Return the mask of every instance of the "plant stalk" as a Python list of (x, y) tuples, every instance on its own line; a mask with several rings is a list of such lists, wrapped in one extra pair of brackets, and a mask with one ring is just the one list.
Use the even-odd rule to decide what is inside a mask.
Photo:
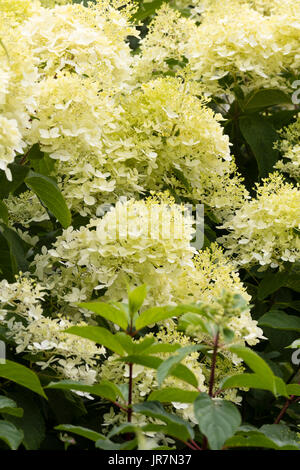
[(133, 379), (132, 374), (133, 376), (133, 364), (131, 363), (129, 363), (129, 383), (128, 400), (127, 419), (128, 422), (131, 422), (132, 416), (132, 399)]
[(219, 331), (218, 331), (214, 339), (214, 344), (212, 360), (211, 370), (209, 382), (209, 396), (212, 397), (213, 397), (213, 392), (215, 377), (216, 362), (218, 349), (219, 343), (218, 345), (219, 339)]

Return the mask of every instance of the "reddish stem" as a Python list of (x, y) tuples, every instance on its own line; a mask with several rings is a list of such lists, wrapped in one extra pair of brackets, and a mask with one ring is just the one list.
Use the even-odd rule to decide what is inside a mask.
[(219, 331), (218, 331), (214, 339), (214, 344), (211, 369), (209, 384), (209, 396), (212, 397), (213, 397), (213, 390), (215, 378), (216, 361), (217, 357), (218, 347), (219, 335)]
[(201, 447), (199, 447), (197, 443), (193, 440), (191, 440), (191, 442), (197, 450), (202, 450)]
[(293, 395), (288, 399), (286, 400), (285, 404), (274, 422), (274, 424), (279, 424), (281, 420), (286, 412), (291, 403), (296, 402), (300, 400), (300, 397), (297, 397)]
[(203, 436), (202, 446), (202, 450), (207, 450), (208, 445), (208, 441), (206, 436)]
[(123, 407), (123, 406), (116, 402), (113, 402), (114, 405), (118, 407), (123, 411), (127, 413), (128, 412), (128, 408)]
[(186, 441), (182, 441), (186, 446), (193, 450), (198, 450), (198, 449), (188, 442)]
[(127, 421), (130, 422), (131, 422), (132, 416), (132, 391), (133, 385), (132, 381), (133, 369), (133, 364), (131, 363), (129, 363), (129, 383), (128, 400), (127, 417)]
[(290, 397), (292, 398), (286, 400), (285, 404), (279, 414), (274, 422), (274, 424), (279, 424), (283, 416), (287, 410), (290, 404), (293, 400), (291, 399), (294, 397)]
[[(291, 397), (287, 399), (282, 409), (274, 422), (274, 424), (279, 424), (282, 418), (286, 412), (291, 403), (295, 402), (300, 400), (300, 397), (294, 396), (296, 395), (291, 395)], [(297, 383), (300, 384), (300, 381)]]

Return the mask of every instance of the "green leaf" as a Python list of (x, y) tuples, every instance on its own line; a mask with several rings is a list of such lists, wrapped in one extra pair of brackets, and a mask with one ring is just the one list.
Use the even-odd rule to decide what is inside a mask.
[(115, 402), (120, 394), (120, 391), (116, 385), (109, 381), (103, 380), (98, 384), (92, 385), (82, 384), (82, 383), (69, 380), (63, 380), (59, 382), (52, 382), (45, 388), (50, 389), (56, 389), (85, 392), (94, 395), (98, 396), (112, 402)]
[(122, 356), (124, 355), (124, 350), (120, 343), (112, 333), (106, 329), (101, 327), (91, 326), (86, 326), (82, 327), (74, 326), (69, 328), (64, 332), (71, 334), (79, 336), (90, 340), (105, 347)]
[(24, 413), (22, 417), (8, 416), (10, 417), (5, 418), (18, 428), (22, 429), (24, 435), (23, 440), (23, 444), (26, 450), (38, 450), (40, 447), (42, 442), (45, 438), (46, 434), (46, 427), (44, 415), (44, 410), (40, 399), (34, 394), (31, 391), (18, 389), (18, 390), (11, 392), (10, 395), (23, 409)]
[(128, 326), (128, 319), (125, 311), (120, 308), (118, 308), (106, 303), (97, 301), (93, 302), (82, 303), (78, 304), (79, 307), (84, 308), (91, 311), (116, 324), (124, 330), (126, 330)]
[(176, 351), (177, 350), (182, 346), (179, 344), (173, 343), (175, 344), (154, 343), (156, 344), (151, 345), (147, 350), (147, 354), (167, 353), (171, 353)]
[(227, 448), (244, 447), (242, 448), (253, 447), (264, 448), (278, 450), (299, 450), (300, 447), (295, 433), (291, 432), (287, 427), (281, 424), (275, 424), (271, 425), (264, 425), (258, 430), (240, 431), (234, 436), (230, 438), (226, 441), (225, 446)]
[(0, 420), (0, 439), (6, 443), (10, 448), (12, 450), (17, 450), (21, 443), (23, 439), (23, 432), (15, 427), (12, 423), (9, 422), (4, 420)]
[(172, 433), (175, 438), (185, 441), (187, 441), (194, 438), (194, 432), (192, 428), (189, 423), (180, 418), (176, 415), (166, 412), (160, 402), (153, 402), (146, 402), (134, 405), (133, 406), (133, 412), (137, 413), (157, 419), (158, 419), (164, 422), (172, 429)]
[(10, 252), (9, 247), (5, 239), (1, 233), (0, 234), (0, 271), (1, 277), (7, 279), (8, 282), (15, 282), (15, 264), (13, 264), (13, 259)]
[(0, 363), (0, 377), (2, 377), (12, 381), (29, 389), (47, 399), (47, 398), (42, 388), (39, 380), (37, 376), (34, 372), (22, 365), (11, 361), (7, 359), (4, 364)]
[(133, 17), (134, 18), (136, 22), (140, 22), (144, 20), (149, 16), (153, 15), (157, 9), (159, 9), (162, 4), (165, 0), (153, 0), (153, 1), (145, 3), (146, 2), (141, 3), (140, 7)]
[(121, 444), (117, 443), (114, 442), (109, 439), (102, 440), (102, 439), (98, 440), (95, 444), (96, 448), (99, 448), (103, 450), (109, 450), (113, 451), (120, 450), (132, 450), (136, 448), (137, 444), (137, 440), (136, 438), (132, 440), (125, 442)]
[(89, 3), (96, 3), (97, 0), (72, 0), (72, 3), (75, 4), (82, 4), (87, 7)]
[(155, 447), (150, 450), (155, 451), (161, 451), (168, 450), (166, 451), (175, 450), (177, 449), (175, 447), (161, 446), (157, 446), (159, 447)]
[(300, 397), (300, 385), (298, 384), (288, 384), (287, 383), (286, 388), (288, 395), (293, 395), (297, 397)]
[(44, 152), (43, 157), (44, 158), (39, 158), (31, 160), (31, 165), (35, 171), (36, 172), (45, 176), (48, 176), (55, 181), (52, 175), (54, 173), (55, 167), (55, 160), (50, 157), (45, 153)]
[(136, 426), (133, 424), (126, 422), (127, 423), (122, 423), (122, 424), (113, 428), (108, 435), (108, 437), (109, 439), (117, 435), (123, 434), (126, 433), (140, 433), (140, 428), (137, 426)]
[(8, 246), (10, 257), (11, 266), (11, 270), (13, 274), (18, 274), (20, 271), (25, 272), (28, 270), (28, 263), (26, 259), (25, 246), (24, 242), (15, 231), (11, 229), (5, 225), (0, 222), (0, 233), (5, 240)]
[(26, 185), (35, 193), (50, 212), (54, 215), (64, 228), (67, 228), (71, 223), (71, 214), (61, 193), (57, 185), (54, 180), (47, 176), (37, 173), (30, 171), (25, 180)]
[(121, 450), (122, 445), (114, 442), (108, 439), (102, 440), (104, 439), (100, 439), (96, 441), (95, 446), (97, 448), (104, 450), (110, 450), (112, 451)]
[(242, 358), (245, 363), (255, 372), (259, 375), (264, 377), (268, 377), (272, 382), (274, 379), (274, 375), (271, 369), (267, 363), (256, 353), (249, 348), (241, 346), (235, 345), (229, 348), (231, 352)]
[(45, 154), (41, 151), (39, 143), (35, 143), (27, 153), (27, 158), (32, 161), (39, 160), (43, 159), (44, 155)]
[(288, 445), (296, 445), (299, 450), (300, 446), (299, 440), (296, 433), (292, 432), (288, 427), (283, 424), (266, 424), (261, 427), (259, 431), (263, 433), (267, 437), (277, 444), (278, 447), (282, 447)]
[(268, 120), (270, 120), (274, 126), (276, 130), (280, 130), (284, 127), (286, 127), (293, 122), (294, 118), (296, 117), (298, 113), (297, 109), (287, 110), (288, 109), (283, 109), (280, 111), (276, 111), (275, 113), (271, 114), (268, 116)]
[(138, 312), (141, 307), (142, 306), (147, 294), (147, 288), (146, 284), (144, 284), (128, 292), (129, 305), (129, 309), (130, 315), (132, 318), (136, 312)]
[(190, 192), (192, 191), (192, 188), (190, 183), (188, 179), (187, 179), (182, 171), (175, 167), (174, 168), (173, 166), (172, 171), (174, 175), (187, 191)]
[(280, 272), (276, 273), (268, 273), (260, 283), (258, 288), (257, 293), (258, 300), (263, 300), (270, 295), (275, 292), (279, 289), (284, 286), (286, 281), (287, 273), (283, 272)]
[(224, 327), (226, 328), (222, 328), (222, 332), (224, 337), (225, 342), (228, 343), (232, 343), (233, 339), (234, 341), (235, 333), (231, 329)]
[(286, 95), (283, 91), (276, 89), (262, 89), (250, 94), (245, 100), (243, 107), (245, 111), (252, 111), (259, 108), (265, 108), (276, 105), (291, 103), (291, 99), (289, 95)]
[[(145, 367), (156, 369), (163, 363), (163, 360), (155, 356), (145, 355), (129, 355), (124, 357), (119, 360), (123, 362), (137, 364), (142, 365)], [(191, 385), (196, 388), (198, 387), (198, 382), (196, 377), (193, 373), (189, 368), (182, 364), (177, 364), (172, 370), (170, 374), (171, 375)]]
[(143, 355), (129, 355), (118, 359), (122, 362), (130, 363), (134, 364), (138, 364), (143, 366), (149, 368), (157, 369), (159, 366), (163, 361), (159, 358), (155, 356), (145, 355), (141, 354)]
[(181, 315), (189, 310), (189, 306), (183, 305), (174, 307), (170, 306), (157, 307), (153, 307), (147, 310), (142, 312), (137, 319), (135, 323), (136, 330), (139, 330), (147, 326), (152, 325), (163, 320)]
[(22, 184), (25, 178), (29, 171), (29, 167), (27, 166), (13, 163), (8, 166), (11, 171), (12, 175), (12, 181), (8, 181), (4, 172), (5, 171), (0, 171), (0, 199), (7, 198), (10, 193), (13, 194), (18, 187)]
[(215, 337), (218, 327), (215, 323), (209, 320), (201, 315), (197, 313), (187, 313), (182, 316), (179, 321), (178, 326), (179, 330), (184, 331), (186, 330), (188, 326), (192, 326), (197, 327), (198, 331), (200, 329), (203, 333), (207, 334), (212, 337)]
[(250, 147), (256, 159), (259, 171), (259, 177), (266, 177), (272, 170), (279, 157), (279, 152), (273, 148), (274, 142), (278, 140), (278, 134), (273, 126), (265, 117), (257, 115), (247, 115), (249, 116), (244, 116), (239, 119), (239, 124), (241, 132), (246, 141)]
[(117, 339), (120, 343), (126, 352), (131, 355), (139, 354), (143, 353), (144, 354), (149, 353), (149, 349), (153, 344), (155, 340), (153, 337), (145, 337), (142, 341), (138, 342), (133, 340), (130, 336), (123, 332), (120, 332), (115, 335)]
[(83, 397), (70, 391), (66, 390), (57, 390), (47, 389), (47, 393), (49, 406), (56, 420), (56, 424), (61, 423), (70, 423), (74, 420), (77, 424), (81, 418), (87, 414), (87, 411), (83, 401), (85, 401)]
[(294, 446), (289, 446), (289, 445), (281, 447), (277, 446), (273, 441), (269, 439), (261, 433), (255, 432), (247, 432), (249, 433), (239, 434), (232, 437), (225, 442), (225, 448), (242, 448), (253, 447), (270, 449), (279, 450), (298, 450), (298, 447)]
[(300, 312), (300, 301), (276, 301), (273, 305), (272, 311), (273, 310), (279, 310), (283, 309), (290, 308), (296, 311)]
[(296, 292), (300, 292), (300, 281), (299, 283), (300, 278), (299, 274), (290, 274), (287, 278), (286, 280), (285, 287), (287, 287), (295, 291)]
[(178, 402), (181, 403), (193, 403), (199, 394), (199, 392), (195, 391), (190, 391), (181, 389), (179, 388), (171, 387), (169, 388), (165, 388), (152, 392), (149, 396), (147, 400), (150, 401), (158, 401), (164, 403)]
[(258, 322), (259, 326), (265, 326), (276, 329), (283, 330), (289, 330), (300, 331), (300, 317), (295, 316), (293, 315), (289, 315), (282, 311), (278, 310), (271, 310), (265, 314), (260, 318)]
[(123, 332), (118, 332), (120, 333), (115, 334), (115, 337), (119, 343), (120, 343), (124, 350), (128, 354), (134, 354), (134, 348), (135, 346), (134, 341), (130, 336)]
[[(261, 433), (251, 431), (249, 432), (240, 433), (228, 439), (225, 443), (225, 448), (242, 448), (253, 447), (280, 450), (276, 444)], [(292, 449), (287, 448), (281, 450), (296, 450), (293, 446)]]
[(222, 399), (213, 399), (205, 393), (201, 393), (194, 402), (194, 411), (196, 419), (197, 419), (200, 431), (207, 437), (210, 449), (215, 450), (221, 449), (226, 440), (232, 436), (237, 430), (241, 423), (241, 417), (235, 405)]
[(139, 342), (133, 341), (133, 354), (141, 354), (141, 353), (145, 354), (149, 354), (151, 351), (152, 346), (154, 346), (155, 339), (152, 337), (145, 337)]
[[(224, 380), (221, 387), (231, 388), (238, 386), (243, 386), (253, 388), (260, 388), (270, 390), (275, 396), (280, 395), (287, 396), (286, 388), (284, 383), (281, 378), (275, 376), (267, 363), (255, 352), (248, 348), (235, 345), (230, 347), (230, 351), (236, 354), (243, 359), (244, 362), (255, 372), (254, 377), (250, 377), (252, 374), (240, 374), (236, 376), (232, 376)], [(243, 381), (245, 385), (240, 385)]]
[(0, 200), (0, 218), (6, 225), (8, 222), (8, 216), (9, 218), (8, 210), (4, 202)]
[(84, 437), (90, 440), (95, 442), (99, 440), (105, 439), (105, 437), (101, 434), (97, 432), (81, 426), (77, 426), (68, 424), (62, 424), (64, 425), (59, 425), (54, 428), (55, 429), (59, 431), (63, 431), (73, 433), (80, 436)]
[(256, 389), (267, 390), (271, 392), (275, 395), (287, 396), (287, 392), (286, 387), (284, 383), (281, 378), (274, 376), (274, 379), (272, 380), (268, 377), (254, 373), (252, 374), (246, 373), (244, 374), (238, 374), (225, 378), (221, 383), (220, 387), (222, 390), (234, 388), (251, 388)]
[(0, 396), (0, 413), (3, 414), (7, 414), (19, 417), (23, 417), (23, 410), (22, 408), (18, 408), (16, 402), (13, 400), (5, 396)]
[(27, 157), (30, 162), (30, 166), (38, 173), (46, 176), (50, 176), (53, 172), (55, 168), (55, 160), (47, 154), (40, 150), (39, 144), (34, 144), (28, 153), (27, 152)]
[(158, 385), (161, 386), (163, 382), (172, 372), (176, 367), (185, 357), (193, 352), (203, 349), (207, 348), (202, 346), (196, 345), (190, 345), (192, 346), (187, 346), (180, 349), (176, 351), (176, 355), (170, 357), (163, 361), (160, 365), (157, 370), (157, 375)]

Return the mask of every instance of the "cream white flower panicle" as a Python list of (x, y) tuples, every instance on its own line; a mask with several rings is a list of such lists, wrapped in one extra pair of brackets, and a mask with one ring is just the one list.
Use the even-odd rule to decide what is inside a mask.
[(22, 18), (28, 14), (26, 9), (31, 2), (17, 2), (12, 1), (10, 6), (7, 2), (0, 2), (0, 169), (5, 171), (7, 178), (11, 180), (11, 174), (8, 165), (14, 161), (15, 157), (18, 153), (22, 154), (26, 145), (24, 139), (24, 131), (30, 124), (30, 113), (34, 111), (36, 104), (34, 97), (35, 93), (35, 81), (37, 77), (37, 72), (31, 52), (22, 35), (22, 26), (18, 26)]
[(39, 0), (0, 0), (0, 12), (1, 22), (9, 23), (11, 27), (13, 27), (26, 21), (33, 13), (39, 11), (40, 5)]
[[(44, 369), (50, 366), (60, 377), (76, 380), (80, 380), (90, 384), (94, 383), (97, 377), (97, 360), (99, 356), (105, 354), (105, 348), (96, 346), (92, 341), (65, 333), (66, 329), (74, 325), (74, 323), (58, 314), (57, 318), (47, 317), (43, 311), (42, 301), (47, 293), (40, 284), (25, 276), (18, 276), (15, 283), (9, 283), (5, 280), (0, 282), (0, 324), (7, 328), (7, 335), (15, 345), (16, 353), (29, 352), (33, 354), (42, 354), (42, 359), (36, 364)], [(87, 323), (81, 322), (80, 326), (85, 326)]]
[(21, 131), (28, 127), (30, 118), (29, 113), (33, 113), (36, 107), (36, 101), (34, 101), (36, 81), (38, 77), (37, 70), (35, 66), (35, 60), (27, 43), (23, 35), (23, 24), (13, 26), (10, 22), (5, 20), (5, 10), (3, 11), (0, 3), (0, 37), (1, 41), (0, 46), (0, 113), (10, 119), (14, 119), (17, 121)]
[[(293, 0), (229, 0), (233, 3), (238, 3), (241, 5), (245, 4), (253, 9), (258, 11), (268, 16), (269, 15), (275, 12), (280, 8), (285, 8), (291, 5), (297, 3)], [(187, 7), (191, 8), (192, 7), (200, 9), (202, 14), (213, 7), (219, 7), (220, 9), (220, 5), (218, 6), (219, 0), (173, 0), (173, 3), (182, 9)]]
[[(146, 302), (149, 306), (184, 303), (212, 302), (224, 289), (228, 289), (234, 293), (241, 294), (246, 301), (250, 299), (233, 265), (215, 244), (210, 248), (200, 252), (195, 256), (195, 252), (190, 243), (193, 236), (193, 221), (189, 214), (184, 214), (182, 207), (177, 205), (167, 196), (159, 195), (159, 198), (151, 198), (146, 201), (136, 201), (120, 202), (101, 218), (92, 220), (88, 226), (75, 231), (71, 228), (65, 230), (49, 251), (45, 249), (34, 259), (35, 273), (47, 288), (57, 297), (59, 302), (64, 308), (68, 308), (67, 304), (91, 299), (94, 292), (102, 288), (107, 289), (102, 299), (106, 301), (125, 301), (127, 297), (127, 284), (136, 285), (145, 283), (150, 287)], [(248, 338), (250, 344), (255, 344), (261, 336), (261, 331), (247, 310), (235, 319), (235, 332), (239, 338)]]
[(73, 74), (58, 74), (56, 78), (49, 78), (41, 83), (40, 88), (37, 113), (27, 138), (32, 144), (36, 143), (56, 161), (55, 174), (69, 206), (83, 215), (95, 215), (98, 206), (104, 202), (114, 202), (120, 196), (131, 197), (151, 191), (164, 189), (168, 185), (174, 188), (178, 194), (196, 199), (213, 207), (222, 218), (230, 211), (242, 204), (246, 191), (237, 173), (230, 152), (228, 136), (224, 134), (217, 115), (205, 106), (205, 102), (196, 96), (198, 87), (188, 79), (184, 84), (180, 78), (165, 78), (152, 81), (133, 91), (114, 98), (100, 92), (97, 83)]
[(245, 287), (241, 281), (236, 267), (229, 258), (224, 255), (222, 248), (214, 242), (209, 248), (200, 251), (193, 257), (193, 268), (184, 268), (180, 276), (172, 280), (173, 296), (173, 300), (178, 304), (198, 303), (199, 302), (213, 306), (216, 305), (216, 299), (223, 297), (223, 292), (230, 292), (231, 295), (238, 294), (246, 301), (248, 307), (240, 311), (238, 309), (228, 322), (227, 326), (232, 328), (237, 339), (244, 341), (250, 345), (255, 345), (263, 336), (262, 330), (257, 326), (257, 322), (251, 318), (250, 309), (248, 303), (251, 298), (246, 291)]
[(41, 149), (56, 161), (54, 174), (57, 178), (67, 202), (72, 209), (84, 212), (83, 205), (91, 206), (97, 202), (95, 194), (101, 203), (106, 200), (105, 193), (110, 194), (115, 187), (115, 183), (106, 168), (107, 157), (103, 148), (106, 136), (114, 129), (114, 113), (118, 113), (118, 108), (112, 99), (103, 93), (99, 93), (99, 84), (91, 79), (69, 74), (58, 74), (56, 78), (50, 78), (43, 80), (39, 86), (38, 108), (29, 133), (26, 139), (32, 144), (39, 143)]
[(300, 240), (299, 236), (300, 222), (300, 188), (284, 182), (284, 178), (277, 173), (273, 173), (269, 178), (264, 179), (261, 186), (257, 185), (257, 196), (249, 201), (230, 219), (221, 227), (227, 229), (230, 233), (219, 239), (227, 250), (226, 254), (233, 256), (235, 263), (240, 266), (260, 265), (265, 268), (282, 266), (284, 262), (294, 262), (300, 260)]
[(283, 154), (284, 159), (277, 162), (275, 167), (285, 173), (287, 173), (298, 182), (300, 183), (300, 114), (297, 120), (292, 124), (280, 132), (281, 140), (276, 143), (276, 146)]
[(215, 298), (221, 295), (223, 290), (227, 290), (233, 293), (241, 295), (246, 301), (250, 301), (250, 296), (248, 295), (244, 286), (240, 279), (238, 271), (236, 267), (229, 258), (225, 256), (222, 248), (217, 243), (213, 243), (207, 248), (199, 251), (193, 258), (193, 269), (185, 267), (182, 271), (181, 276), (173, 280), (174, 296), (177, 303), (196, 303), (200, 301), (205, 303), (209, 303)]
[(146, 283), (150, 290), (147, 300), (148, 304), (164, 304), (170, 301), (170, 281), (178, 276), (183, 266), (193, 266), (192, 259), (195, 250), (189, 245), (194, 232), (191, 217), (169, 197), (160, 196), (164, 199), (151, 198), (145, 201), (133, 201), (119, 202), (101, 218), (94, 219), (85, 227), (75, 230), (71, 227), (64, 231), (62, 236), (58, 237), (51, 250), (43, 249), (42, 254), (36, 256), (34, 263), (36, 274), (58, 299), (60, 303), (67, 304), (90, 299), (95, 289), (107, 288), (104, 300), (125, 300), (127, 296), (127, 283), (134, 285)]
[(40, 0), (42, 6), (45, 7), (53, 8), (56, 5), (64, 5), (68, 4), (73, 3), (72, 0)]
[(16, 281), (14, 283), (10, 283), (6, 280), (2, 280), (0, 283), (0, 317), (2, 322), (5, 319), (10, 311), (17, 315), (31, 319), (37, 320), (41, 318), (42, 314), (41, 302), (44, 298), (45, 294), (45, 289), (40, 284), (35, 282), (34, 280), (20, 275), (16, 277)]
[[(29, 321), (25, 325), (15, 320), (11, 319), (7, 324), (9, 331), (8, 335), (16, 344), (16, 352), (21, 353), (26, 351), (32, 354), (43, 354), (42, 359), (36, 363), (43, 369), (49, 368), (55, 371), (58, 376), (77, 381), (81, 381), (91, 385), (97, 380), (97, 361), (101, 355), (105, 354), (105, 348), (96, 346), (95, 342), (66, 333), (64, 331), (74, 325), (74, 323), (64, 318), (49, 318), (42, 315), (39, 319)], [(86, 323), (82, 322), (76, 326), (86, 326)]]
[[(225, 213), (242, 204), (246, 192), (240, 179), (235, 170), (235, 165), (230, 154), (229, 139), (224, 133), (219, 122), (221, 117), (205, 106), (205, 101), (199, 97), (199, 88), (190, 79), (170, 78), (156, 79), (145, 84), (134, 92), (121, 98), (121, 104), (125, 114), (121, 114), (122, 122), (116, 136), (123, 145), (123, 150), (118, 146), (115, 152), (111, 152), (111, 157), (115, 162), (121, 161), (124, 165), (122, 173), (126, 173), (126, 166), (133, 166), (139, 174), (139, 186), (146, 191), (163, 189), (168, 185), (174, 188), (177, 194), (208, 204), (220, 213)], [(120, 181), (115, 174), (118, 188)]]
[(206, 6), (208, 0), (171, 0), (170, 5), (174, 8), (179, 10), (183, 15), (187, 15), (192, 19), (197, 22), (200, 22), (202, 18), (202, 15), (205, 10)]
[(118, 194), (132, 196), (143, 190), (138, 181), (139, 175), (132, 162), (137, 153), (134, 148), (134, 130), (130, 129), (130, 135), (124, 137), (123, 127), (128, 128), (128, 124), (123, 122), (127, 117), (116, 99), (103, 92), (99, 92), (99, 84), (91, 79), (68, 73), (60, 73), (54, 78), (48, 78), (42, 81), (39, 87), (38, 108), (27, 139), (32, 144), (38, 143), (43, 151), (56, 161), (53, 174), (57, 179), (64, 196), (69, 207), (83, 215), (96, 215), (97, 207), (105, 201), (114, 202)]
[[(6, 57), (7, 64), (3, 61), (3, 57), (1, 58), (0, 77), (0, 105), (3, 105), (5, 102), (7, 93), (8, 93), (10, 74), (8, 64), (8, 54)], [(5, 48), (4, 51), (5, 53)]]
[(6, 200), (4, 201), (7, 208), (8, 209), (9, 221), (11, 225), (19, 224), (27, 228), (31, 222), (39, 222), (50, 219), (47, 212), (40, 202), (37, 196), (31, 191), (26, 191), (17, 196), (10, 194)]
[[(257, 326), (259, 323), (251, 318), (250, 310), (250, 306), (246, 298), (245, 294), (241, 295), (236, 291), (223, 289), (221, 292), (216, 289), (217, 297), (213, 297), (207, 302), (200, 302), (199, 305), (202, 309), (203, 313), (207, 312), (212, 317), (212, 321), (221, 328), (227, 328), (231, 329), (234, 335), (231, 343), (254, 345), (258, 343), (260, 339), (266, 339), (263, 335), (263, 330)], [(207, 337), (200, 326), (199, 328), (191, 323), (187, 325), (185, 332), (192, 337), (196, 338), (201, 341)], [(237, 359), (234, 355), (225, 348), (224, 354), (235, 363)], [(224, 348), (224, 338), (222, 330), (219, 337), (220, 343)]]
[(129, 45), (125, 42), (127, 35), (136, 35), (136, 29), (128, 22), (129, 14), (128, 8), (117, 9), (109, 0), (102, 0), (94, 4), (90, 2), (89, 7), (85, 7), (81, 4), (57, 5), (53, 8), (39, 10), (37, 14), (32, 16), (23, 27), (23, 34), (39, 62), (40, 73), (45, 77), (54, 78), (58, 72), (69, 71), (80, 75), (84, 75), (97, 80), (100, 87), (111, 91), (115, 88), (126, 88), (126, 84), (130, 78), (132, 60)]
[[(179, 70), (178, 63), (182, 62), (185, 58), (185, 51), (184, 46), (197, 30), (195, 23), (191, 20), (180, 15), (179, 11), (175, 11), (169, 4), (164, 3), (158, 11), (149, 26), (149, 30), (147, 34), (141, 41), (140, 49), (141, 53), (135, 56), (134, 79), (142, 83), (154, 78), (155, 75), (170, 72), (170, 70)], [(174, 61), (174, 67), (171, 66), (170, 61)]]
[(283, 17), (282, 13), (285, 7), (280, 11), (274, 10), (273, 15), (265, 15), (260, 11), (255, 10), (249, 3), (232, 0), (225, 0), (225, 2), (218, 2), (206, 11), (204, 18), (197, 30), (196, 35), (191, 36), (186, 45), (186, 56), (192, 69), (205, 85), (209, 92), (221, 94), (225, 92), (230, 94), (232, 89), (236, 85), (240, 85), (245, 92), (263, 87), (290, 90), (290, 86), (285, 77), (286, 72), (297, 74), (299, 67), (299, 20), (299, 6), (289, 7), (289, 11)]
[(277, 0), (276, 4), (274, 7), (274, 12), (271, 18), (275, 32), (276, 41), (276, 45), (282, 55), (281, 60), (280, 73), (284, 73), (289, 72), (299, 79), (300, 57), (299, 51), (300, 45), (300, 3), (292, 0), (285, 0), (281, 2)]
[[(149, 32), (141, 42), (141, 55), (136, 55), (136, 80), (147, 80), (156, 73), (174, 73), (179, 67), (179, 63), (183, 64), (187, 62), (195, 74), (195, 78), (201, 80), (207, 94), (232, 94), (232, 89), (239, 84), (246, 93), (261, 87), (277, 87), (290, 91), (292, 80), (288, 81), (286, 77), (287, 72), (296, 77), (299, 69), (299, 26), (300, 4), (291, 0), (226, 0), (222, 3), (218, 0), (179, 1), (175, 0), (169, 4), (163, 5), (150, 24)], [(170, 7), (190, 10), (191, 16), (186, 18)]]
[(12, 179), (11, 171), (8, 167), (9, 164), (13, 162), (15, 157), (17, 153), (21, 153), (25, 145), (24, 141), (22, 140), (22, 136), (18, 127), (18, 122), (14, 119), (8, 119), (5, 117), (0, 115), (0, 170), (6, 171), (5, 172), (7, 179), (11, 181)]

